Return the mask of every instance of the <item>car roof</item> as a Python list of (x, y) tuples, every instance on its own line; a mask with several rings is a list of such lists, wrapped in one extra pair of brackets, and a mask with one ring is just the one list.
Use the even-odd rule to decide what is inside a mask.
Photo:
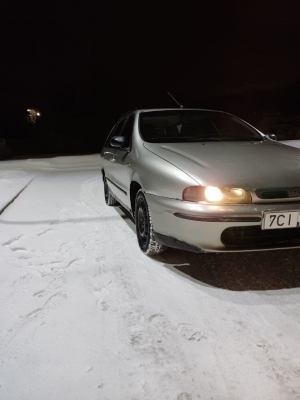
[(167, 111), (206, 111), (213, 112), (224, 113), (229, 114), (223, 111), (207, 109), (191, 108), (169, 108), (141, 109), (137, 109), (135, 108), (130, 110), (118, 118), (117, 122), (118, 122), (124, 118), (134, 113), (134, 114), (138, 114), (144, 112), (148, 112)]
[(232, 116), (232, 114), (224, 111), (218, 110), (209, 109), (193, 108), (185, 108), (181, 107), (183, 108), (168, 108), (140, 109), (135, 108), (130, 110), (118, 118), (117, 122), (118, 122), (132, 114), (139, 114), (144, 112), (148, 112), (167, 111), (202, 111), (220, 113), (230, 115)]

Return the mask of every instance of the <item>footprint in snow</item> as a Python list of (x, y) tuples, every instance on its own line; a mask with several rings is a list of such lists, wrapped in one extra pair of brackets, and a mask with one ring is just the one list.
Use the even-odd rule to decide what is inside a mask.
[(22, 238), (22, 234), (21, 236), (12, 238), (8, 241), (4, 243), (3, 244), (4, 247), (10, 247), (17, 244), (20, 240)]
[(39, 237), (44, 235), (50, 233), (54, 232), (54, 229), (50, 229), (52, 228), (44, 230), (38, 234), (36, 235)]
[(103, 311), (107, 311), (109, 308), (108, 304), (104, 301), (99, 300), (98, 299), (96, 303), (98, 308)]
[(59, 292), (50, 297), (45, 303), (44, 306), (33, 311), (28, 314), (27, 315), (28, 318), (35, 318), (39, 317), (43, 318), (43, 317), (54, 309), (59, 306), (66, 300), (67, 296), (68, 295), (64, 292)]
[(41, 291), (37, 292), (32, 296), (36, 297), (42, 297), (48, 294), (52, 294), (50, 293), (54, 290), (56, 290), (63, 286), (66, 282), (66, 278), (62, 277), (58, 277), (60, 278), (54, 279), (49, 283), (49, 284), (45, 290), (41, 290)]
[(62, 257), (67, 257), (71, 254), (69, 253), (73, 253), (75, 249), (75, 242), (67, 242), (65, 243), (64, 243), (60, 246), (59, 253), (60, 253), (64, 256)]
[(23, 276), (22, 276), (18, 278), (18, 279), (13, 282), (13, 286), (21, 286), (28, 283), (32, 278), (32, 275), (28, 274)]
[(12, 284), (12, 291), (10, 295), (15, 295), (15, 294), (26, 290), (26, 285), (28, 285), (32, 279), (32, 275), (31, 274), (27, 274), (23, 276), (22, 276), (15, 280)]
[(181, 393), (178, 395), (176, 400), (192, 400), (192, 396), (189, 394), (185, 392)]
[(208, 338), (203, 334), (203, 333), (196, 328), (190, 325), (185, 324), (181, 324), (178, 328), (178, 333), (185, 339), (191, 341), (201, 341)]
[(12, 249), (11, 247), (12, 251), (20, 253), (28, 252), (26, 251), (28, 250), (22, 247), (12, 247)]
[(107, 302), (107, 298), (110, 294), (110, 290), (109, 290), (105, 287), (94, 287), (92, 292), (95, 297), (97, 298), (96, 303), (96, 304), (99, 309), (103, 311), (107, 311), (109, 309), (109, 305)]
[(164, 315), (162, 314), (155, 314), (151, 315), (148, 319), (149, 322), (159, 322), (165, 319)]

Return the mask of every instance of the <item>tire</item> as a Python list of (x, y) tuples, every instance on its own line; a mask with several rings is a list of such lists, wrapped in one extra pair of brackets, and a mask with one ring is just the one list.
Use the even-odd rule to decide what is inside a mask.
[(114, 196), (112, 195), (111, 191), (108, 186), (106, 178), (104, 178), (104, 189), (105, 203), (109, 206), (114, 206), (118, 205), (118, 203)]
[(147, 202), (142, 189), (140, 189), (137, 194), (135, 204), (135, 215), (136, 231), (138, 243), (141, 250), (147, 255), (154, 255), (159, 254), (165, 251), (167, 247), (155, 241), (153, 230), (153, 226), (150, 213)]

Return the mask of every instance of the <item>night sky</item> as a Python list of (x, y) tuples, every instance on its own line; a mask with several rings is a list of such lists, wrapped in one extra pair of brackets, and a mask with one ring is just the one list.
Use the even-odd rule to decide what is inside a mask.
[(162, 2), (118, 3), (113, 1), (83, 2), (7, 2), (2, 6), (0, 26), (1, 32), (1, 112), (13, 109), (19, 110), (34, 106), (45, 112), (49, 109), (64, 110), (69, 113), (85, 113), (89, 108), (95, 110), (100, 108), (109, 114), (125, 111), (134, 107), (168, 107), (177, 105), (165, 94), (169, 90), (184, 106), (199, 107), (206, 106), (211, 98), (231, 95), (244, 96), (255, 91), (272, 92), (294, 85), (300, 80), (300, 20), (297, 2), (289, 1), (225, 1), (219, 2), (180, 2), (166, 5)]

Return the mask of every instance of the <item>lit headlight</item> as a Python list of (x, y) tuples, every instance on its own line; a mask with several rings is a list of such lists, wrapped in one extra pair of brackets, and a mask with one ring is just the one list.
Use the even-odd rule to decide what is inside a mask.
[(209, 186), (205, 187), (197, 186), (187, 187), (183, 192), (183, 200), (193, 202), (202, 202), (212, 204), (247, 204), (251, 203), (251, 197), (250, 193), (243, 189), (237, 188), (221, 188)]
[(223, 198), (223, 194), (221, 190), (219, 188), (215, 187), (207, 186), (209, 187), (206, 187), (204, 192), (206, 200), (210, 202), (220, 202)]

